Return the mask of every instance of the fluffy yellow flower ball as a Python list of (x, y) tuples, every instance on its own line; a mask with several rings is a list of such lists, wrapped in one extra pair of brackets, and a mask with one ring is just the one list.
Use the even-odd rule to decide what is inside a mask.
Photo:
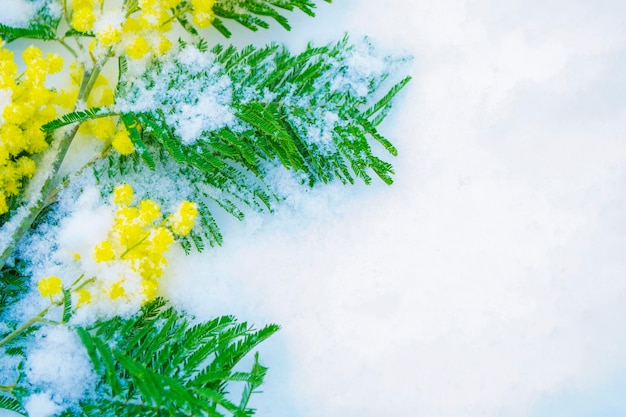
[(57, 276), (52, 276), (48, 277), (42, 278), (38, 281), (38, 289), (42, 297), (51, 297), (61, 293), (63, 289), (62, 280)]
[(129, 132), (123, 127), (116, 132), (114, 136), (111, 144), (115, 150), (119, 153), (123, 155), (127, 155), (131, 154), (136, 150), (130, 138)]
[(188, 201), (182, 201), (177, 212), (170, 216), (169, 221), (169, 225), (174, 233), (180, 236), (185, 236), (190, 233), (195, 223), (198, 212), (196, 203)]
[(117, 205), (123, 207), (130, 205), (134, 199), (134, 191), (132, 187), (128, 184), (121, 184), (116, 186), (113, 193), (113, 202)]

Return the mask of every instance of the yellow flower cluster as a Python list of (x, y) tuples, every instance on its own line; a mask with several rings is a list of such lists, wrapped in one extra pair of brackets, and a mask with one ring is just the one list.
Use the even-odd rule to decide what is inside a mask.
[(21, 55), (26, 66), (23, 73), (18, 76), (18, 69), (12, 52), (3, 47), (0, 39), (0, 214), (6, 213), (8, 209), (7, 199), (20, 193), (23, 180), (31, 177), (36, 172), (36, 166), (30, 156), (42, 152), (48, 147), (45, 136), (40, 127), (56, 117), (55, 105), (59, 94), (44, 85), (47, 75), (59, 72), (63, 66), (63, 59), (58, 54), (48, 54), (45, 58), (40, 49), (34, 46), (27, 47)]
[[(76, 306), (102, 301), (109, 303), (113, 300), (130, 301), (143, 304), (154, 299), (158, 290), (158, 280), (163, 274), (167, 261), (165, 254), (174, 242), (174, 235), (184, 236), (191, 232), (198, 213), (195, 202), (182, 201), (174, 214), (164, 217), (157, 203), (149, 199), (144, 199), (133, 205), (135, 199), (133, 188), (127, 184), (120, 184), (114, 190), (112, 200), (117, 208), (114, 217), (112, 226), (105, 239), (94, 246), (92, 262), (105, 267), (93, 273), (96, 277), (85, 279), (83, 275), (73, 284), (67, 288), (73, 295)], [(39, 279), (38, 286), (41, 296), (52, 298), (62, 293), (64, 287), (61, 279), (56, 276)], [(83, 262), (83, 258), (76, 252), (73, 257), (76, 262)]]
[[(37, 284), (39, 292), (42, 297), (49, 297), (53, 301), (58, 303), (61, 299), (60, 295), (62, 294), (64, 288), (62, 279), (57, 276), (48, 276), (40, 279)], [(91, 292), (81, 287), (84, 285), (89, 283), (94, 280), (83, 280), (82, 276), (68, 289), (76, 295), (76, 303), (79, 308), (81, 305), (90, 303), (91, 299)]]
[(71, 21), (72, 27), (78, 31), (83, 32), (89, 32), (91, 31), (96, 20), (96, 17), (94, 11), (96, 5), (100, 6), (102, 2), (101, 0), (72, 0), (72, 5), (73, 11)]
[(127, 10), (123, 13), (109, 14), (101, 13), (103, 0), (73, 0), (72, 27), (78, 31), (94, 33), (95, 38), (90, 45), (90, 52), (96, 55), (119, 45), (130, 59), (142, 59), (149, 53), (159, 56), (170, 50), (172, 43), (166, 35), (172, 30), (172, 23), (178, 14), (191, 11), (193, 23), (199, 28), (205, 28), (211, 25), (214, 18), (213, 7), (216, 0), (191, 0), (189, 9), (181, 8), (182, 0), (137, 0), (132, 10)]
[(61, 293), (63, 289), (63, 284), (61, 279), (57, 276), (51, 276), (43, 278), (38, 281), (38, 289), (42, 297), (52, 297), (57, 295)]
[[(163, 273), (163, 268), (167, 263), (164, 253), (168, 250), (174, 239), (171, 231), (159, 224), (154, 223), (161, 217), (160, 206), (152, 200), (141, 200), (136, 208), (130, 205), (134, 198), (131, 185), (124, 184), (117, 187), (114, 192), (113, 201), (118, 207), (114, 220), (113, 228), (109, 233), (108, 238), (97, 245), (94, 250), (95, 260), (100, 263), (120, 260), (127, 262), (132, 270), (141, 276), (143, 291), (146, 300), (152, 300), (156, 294), (157, 280)], [(125, 295), (123, 276), (119, 281), (113, 284), (108, 295), (113, 299), (121, 297)]]
[(213, 21), (214, 17), (213, 8), (215, 0), (190, 0), (193, 8), (192, 14), (193, 14), (192, 22), (199, 28), (205, 28), (210, 26)]
[[(141, 200), (136, 206), (130, 205), (134, 199), (134, 192), (131, 186), (123, 183), (115, 188), (112, 201), (119, 207), (116, 212), (112, 229), (109, 233), (108, 238), (95, 246), (94, 257), (97, 263), (124, 261), (131, 269), (141, 277), (141, 284), (145, 301), (151, 300), (155, 297), (158, 287), (158, 279), (163, 275), (163, 267), (167, 265), (167, 261), (164, 255), (174, 241), (174, 234), (181, 235), (181, 231), (189, 232), (193, 226), (197, 213), (193, 214), (194, 203), (185, 201), (181, 204), (181, 208), (173, 216), (181, 219), (178, 228), (173, 225), (168, 228), (157, 203), (148, 199)], [(109, 291), (109, 296), (113, 299), (125, 296), (124, 276), (119, 281), (113, 284)]]
[[(118, 119), (118, 117), (109, 116), (92, 119), (83, 123), (79, 129), (79, 133), (92, 136), (100, 140), (106, 141), (110, 141), (114, 149), (121, 154), (128, 155), (134, 152), (135, 148), (130, 138), (130, 134), (122, 123)], [(87, 107), (93, 107), (112, 106), (114, 103), (114, 92), (108, 80), (104, 75), (100, 74), (97, 79), (91, 92), (87, 100)], [(73, 93), (74, 101), (76, 98), (78, 86), (80, 82), (80, 76), (73, 75), (72, 79), (74, 86)], [(75, 70), (80, 72), (80, 67)]]
[(128, 18), (123, 26), (123, 31), (127, 40), (126, 42), (125, 51), (128, 56), (133, 59), (141, 59), (149, 52), (159, 56), (169, 51), (172, 45), (166, 34), (171, 31), (173, 18), (172, 11), (180, 4), (182, 0), (139, 0), (139, 13)]
[(72, 25), (77, 31), (94, 31), (95, 39), (90, 45), (90, 51), (97, 55), (98, 50), (103, 51), (119, 46), (131, 59), (140, 59), (150, 52), (156, 55), (165, 54), (173, 45), (166, 35), (172, 28), (171, 22), (174, 20), (173, 11), (183, 0), (139, 0), (136, 4), (136, 10), (106, 14), (100, 13), (101, 0), (80, 0), (73, 6)]
[(190, 233), (195, 223), (198, 212), (196, 203), (186, 201), (182, 201), (177, 212), (173, 214), (168, 218), (168, 222), (173, 232), (180, 236), (185, 236)]

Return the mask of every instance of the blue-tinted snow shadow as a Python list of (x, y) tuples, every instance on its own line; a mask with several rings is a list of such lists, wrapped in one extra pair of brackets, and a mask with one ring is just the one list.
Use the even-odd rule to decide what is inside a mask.
[(626, 415), (626, 367), (607, 378), (590, 387), (578, 389), (570, 388), (562, 390), (552, 395), (547, 396), (540, 400), (528, 417), (622, 417)]

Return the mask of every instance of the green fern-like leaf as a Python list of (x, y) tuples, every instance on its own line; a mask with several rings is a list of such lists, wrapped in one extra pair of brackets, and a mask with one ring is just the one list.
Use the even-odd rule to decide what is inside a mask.
[[(251, 47), (244, 48), (238, 53), (229, 48), (215, 48), (214, 52), (235, 84), (240, 87), (234, 92), (237, 96), (242, 93), (240, 100), (245, 101), (244, 92), (251, 88), (260, 91), (266, 90), (272, 94), (270, 103), (260, 94), (257, 100), (240, 104), (238, 117), (253, 127), (254, 144), (261, 152), (261, 159), (270, 160), (276, 158), (287, 168), (304, 171), (309, 177), (309, 183), (328, 182), (337, 177), (344, 182), (352, 182), (353, 174), (362, 179), (368, 184), (371, 180), (368, 169), (373, 171), (386, 182), (390, 182), (391, 169), (375, 157), (369, 144), (370, 140), (378, 142), (392, 155), (398, 155), (395, 147), (375, 129), (385, 116), (393, 98), (409, 81), (408, 77), (391, 87), (383, 97), (366, 109), (361, 108), (367, 104), (368, 97), (354, 91), (334, 85), (336, 78), (344, 77), (344, 72), (349, 70), (348, 58), (354, 49), (345, 37), (335, 45), (320, 47), (310, 46), (300, 54), (294, 55), (273, 45), (258, 49)], [(335, 126), (324, 134), (327, 138), (324, 143), (312, 139), (311, 132), (321, 125), (319, 119), (329, 114), (336, 119)], [(382, 73), (361, 81), (368, 83), (367, 94), (372, 95), (388, 74)], [(256, 67), (257, 71), (246, 71), (251, 67)], [(347, 170), (347, 166), (352, 167), (352, 174)]]
[[(199, 34), (197, 30), (192, 24), (185, 16), (184, 14), (177, 13), (176, 18), (180, 25), (181, 25), (183, 29), (190, 33), (191, 35), (198, 36)], [(180, 8), (184, 7), (181, 4)], [(227, 37), (230, 36), (229, 34)]]
[(149, 151), (147, 146), (143, 140), (142, 135), (139, 130), (138, 126), (138, 122), (132, 114), (122, 114), (120, 117), (126, 128), (129, 133), (130, 139), (138, 153), (145, 162), (148, 167), (153, 170), (155, 167), (155, 162), (152, 156)]
[(45, 132), (51, 132), (62, 127), (75, 123), (81, 123), (93, 119), (101, 117), (108, 117), (116, 114), (105, 107), (95, 107), (85, 110), (71, 112), (43, 125), (41, 129)]
[[(411, 78), (406, 77), (381, 94), (378, 90), (389, 76), (391, 61), (371, 56), (373, 47), (366, 41), (352, 46), (346, 37), (333, 45), (309, 46), (301, 53), (295, 55), (273, 43), (264, 47), (247, 46), (241, 49), (219, 45), (207, 52), (205, 44), (198, 49), (212, 65), (208, 68), (187, 73), (187, 64), (174, 61), (179, 74), (166, 70), (157, 60), (141, 78), (142, 88), (150, 89), (164, 82), (173, 83), (176, 89), (202, 92), (210, 90), (212, 84), (227, 77), (231, 90), (220, 90), (223, 97), (233, 95), (229, 104), (235, 122), (202, 133), (194, 142), (184, 141), (177, 135), (177, 125), (170, 125), (170, 116), (180, 110), (167, 98), (162, 98), (159, 106), (153, 110), (127, 114), (129, 130), (139, 154), (152, 170), (159, 172), (147, 156), (158, 156), (165, 166), (169, 158), (181, 166), (178, 173), (200, 185), (189, 198), (206, 205), (203, 219), (193, 235), (180, 241), (186, 251), (220, 244), (222, 239), (213, 215), (215, 208), (222, 209), (239, 219), (243, 218), (247, 206), (258, 211), (270, 210), (280, 196), (264, 183), (274, 166), (298, 172), (304, 184), (311, 186), (337, 179), (351, 185), (357, 178), (369, 185), (375, 175), (387, 184), (393, 183), (393, 166), (379, 154), (386, 152), (395, 157), (398, 153), (394, 145), (379, 132), (378, 127), (387, 114), (394, 99)], [(142, 98), (134, 80), (122, 77), (117, 95), (131, 97), (129, 108)], [(370, 61), (383, 69), (375, 71), (352, 67), (352, 61)], [(128, 163), (120, 163), (117, 170), (109, 170), (109, 178), (129, 167)], [(194, 96), (186, 96), (185, 103), (194, 103)], [(192, 47), (181, 41), (179, 49)]]
[[(98, 324), (90, 328), (77, 328), (78, 333), (100, 378), (100, 384), (106, 394), (95, 400), (82, 402), (81, 409), (87, 415), (114, 415), (111, 410), (128, 415), (117, 408), (130, 403), (140, 415), (178, 415), (237, 416), (252, 415), (255, 411), (247, 407), (250, 395), (263, 381), (266, 369), (259, 364), (257, 354), (251, 371), (247, 373), (234, 370), (235, 366), (261, 342), (279, 329), (276, 325), (269, 325), (257, 331), (245, 323), (238, 323), (233, 317), (225, 316), (207, 322), (191, 324), (183, 315), (168, 307), (159, 299), (147, 305), (137, 317), (126, 320), (116, 319)], [(228, 398), (228, 385), (234, 382), (245, 384), (239, 405)]]
[(63, 308), (62, 323), (67, 323), (71, 318), (73, 313), (72, 308), (71, 293), (69, 290), (65, 289), (63, 291)]
[[(252, 31), (256, 31), (260, 28), (267, 29), (271, 25), (264, 19), (271, 19), (289, 31), (291, 27), (285, 13), (298, 9), (308, 15), (314, 17), (316, 4), (309, 0), (217, 0), (212, 8), (215, 15), (212, 26), (227, 39), (232, 35), (231, 30), (226, 26), (226, 21), (234, 21)], [(198, 30), (194, 27), (185, 14), (191, 7), (189, 2), (183, 2), (176, 7), (176, 18), (183, 28), (192, 35), (198, 36)], [(323, 0), (329, 3), (332, 0)]]
[(96, 36), (93, 32), (82, 32), (77, 30), (73, 28), (71, 28), (65, 32), (64, 37), (89, 37), (91, 38)]
[(12, 267), (4, 266), (0, 272), (0, 314), (1, 314), (16, 301), (19, 296), (27, 292), (29, 288), (29, 277), (21, 273), (18, 267), (20, 262), (18, 260), (16, 267)]
[(20, 27), (16, 27), (0, 24), (0, 38), (6, 42), (11, 42), (17, 39), (24, 38), (43, 40), (56, 40), (56, 31), (60, 21), (60, 16), (49, 9), (50, 5), (45, 2), (40, 2), (36, 11), (33, 17), (29, 22), (28, 26)]
[[(385, 114), (390, 109), (392, 100), (400, 91), (404, 87), (406, 86), (411, 79), (411, 77), (406, 77), (392, 87), (390, 89), (384, 96), (365, 111), (363, 113), (363, 118), (369, 119), (377, 113)], [(371, 122), (372, 126), (377, 126), (384, 118), (384, 116), (379, 116)]]
[(12, 397), (6, 395), (0, 394), (0, 409), (3, 409), (7, 410), (12, 411), (21, 415), (26, 415), (26, 411), (23, 408), (20, 402), (16, 399)]
[(0, 23), (0, 37), (8, 42), (21, 38), (37, 39), (44, 40), (52, 40), (56, 38), (56, 34), (52, 27), (39, 24), (34, 24), (28, 27), (22, 28), (11, 27)]

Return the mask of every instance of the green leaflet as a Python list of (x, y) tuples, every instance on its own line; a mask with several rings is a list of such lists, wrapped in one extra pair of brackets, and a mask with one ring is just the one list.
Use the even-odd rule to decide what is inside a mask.
[(403, 79), (392, 87), (387, 94), (386, 94), (378, 101), (364, 112), (363, 115), (365, 119), (370, 119), (378, 112), (385, 114), (382, 116), (378, 116), (370, 123), (374, 126), (377, 126), (383, 120), (386, 113), (390, 109), (392, 100), (403, 87), (412, 79), (409, 75)]
[(52, 40), (56, 38), (56, 34), (54, 29), (46, 25), (34, 24), (26, 28), (14, 28), (0, 23), (0, 37), (4, 40), (8, 42), (21, 38), (25, 38), (45, 40)]
[[(227, 27), (226, 20), (234, 21), (252, 31), (256, 31), (260, 28), (267, 29), (270, 25), (264, 18), (272, 19), (287, 30), (292, 29), (283, 11), (291, 11), (298, 9), (311, 17), (315, 16), (314, 10), (316, 6), (314, 2), (309, 0), (217, 0), (212, 8), (215, 16), (211, 26), (226, 38), (231, 36), (231, 30)], [(190, 17), (183, 12), (190, 9), (190, 2), (183, 2), (177, 6), (176, 19), (187, 32), (194, 36), (199, 36), (199, 31), (190, 21)], [(323, 0), (329, 3), (332, 0)]]
[[(177, 126), (168, 124), (171, 115), (179, 111), (167, 97), (159, 96), (163, 106), (152, 111), (132, 112), (132, 107), (122, 116), (143, 126), (130, 131), (140, 155), (151, 169), (156, 168), (149, 158), (155, 155), (172, 159), (181, 166), (180, 173), (188, 176), (195, 172), (203, 186), (190, 198), (205, 205), (200, 230), (180, 242), (187, 251), (195, 246), (198, 250), (221, 243), (222, 238), (213, 213), (217, 207), (242, 220), (245, 211), (242, 205), (261, 211), (272, 208), (277, 196), (265, 185), (268, 168), (276, 165), (300, 173), (306, 186), (339, 180), (346, 184), (353, 184), (357, 178), (370, 185), (374, 175), (389, 185), (393, 182), (393, 167), (380, 154), (398, 155), (397, 148), (377, 130), (397, 95), (409, 82), (410, 77), (405, 77), (385, 91), (378, 92), (397, 59), (371, 57), (386, 69), (370, 73), (352, 69), (352, 55), (373, 53), (372, 46), (366, 41), (352, 46), (346, 37), (336, 43), (324, 46), (309, 46), (299, 54), (292, 54), (286, 48), (273, 44), (258, 48), (251, 45), (240, 49), (218, 45), (208, 52), (204, 43), (197, 49), (213, 64), (205, 70), (187, 73), (185, 62), (175, 64), (181, 76), (175, 77), (157, 61), (140, 79), (145, 88), (152, 89), (165, 77), (176, 80), (177, 89), (192, 91), (201, 84), (200, 94), (210, 94), (212, 85), (227, 77), (230, 81), (229, 94), (232, 98), (228, 105), (236, 120), (225, 126), (203, 132), (195, 142), (185, 145), (177, 135)], [(136, 80), (121, 77), (117, 94), (141, 103), (141, 90), (135, 88)], [(194, 97), (187, 95), (184, 103), (193, 103)], [(181, 42), (180, 51), (193, 46)]]
[(129, 133), (130, 139), (139, 155), (140, 155), (148, 167), (153, 171), (155, 167), (155, 162), (143, 140), (142, 136), (138, 128), (138, 122), (132, 114), (121, 114), (120, 118), (124, 124)]
[(29, 290), (29, 277), (21, 273), (20, 272), (18, 267), (13, 267), (5, 266), (0, 272), (0, 314), (4, 313), (5, 309), (11, 306), (15, 299)]
[(63, 289), (63, 308), (62, 323), (67, 323), (71, 318), (73, 314), (72, 307), (71, 293), (68, 289)]
[(246, 385), (244, 389), (242, 394), (242, 398), (240, 404), (240, 409), (245, 409), (255, 389), (259, 387), (262, 383), (264, 379), (268, 369), (260, 364), (258, 360), (258, 351), (255, 355), (255, 361), (252, 369), (249, 374), (238, 373), (237, 377), (242, 380), (246, 381)]
[[(282, 197), (268, 182), (276, 167), (294, 171), (304, 187), (339, 180), (348, 185), (360, 179), (369, 185), (374, 175), (390, 185), (394, 167), (379, 154), (397, 156), (398, 150), (377, 128), (389, 112), (393, 99), (410, 80), (408, 76), (384, 92), (378, 90), (390, 73), (351, 73), (351, 56), (356, 50), (347, 37), (332, 45), (309, 47), (297, 55), (275, 44), (261, 47), (250, 46), (240, 49), (218, 45), (211, 50), (189, 15), (189, 2), (180, 3), (174, 17), (195, 41), (197, 50), (211, 55), (211, 68), (188, 79), (192, 82), (214, 72), (230, 81), (227, 97), (233, 121), (202, 131), (196, 141), (184, 140), (169, 116), (178, 109), (155, 106), (154, 110), (119, 111), (101, 107), (67, 113), (42, 127), (47, 133), (99, 117), (119, 116), (138, 152), (126, 157), (112, 153), (91, 165), (104, 195), (110, 190), (112, 184), (132, 175), (169, 175), (174, 184), (185, 181), (185, 198), (195, 201), (199, 209), (198, 227), (179, 241), (186, 251), (222, 244), (223, 238), (217, 222), (221, 211), (241, 220), (249, 210), (270, 211)], [(256, 329), (227, 315), (200, 324), (171, 308), (159, 299), (145, 306), (139, 314), (129, 319), (115, 318), (87, 327), (75, 327), (98, 377), (98, 395), (81, 401), (77, 409), (66, 410), (61, 416), (168, 416), (172, 415), (251, 416), (250, 399), (268, 372), (255, 353), (252, 366), (243, 371), (240, 364), (265, 340), (279, 329), (275, 324)], [(255, 31), (274, 22), (289, 30), (290, 26), (284, 12), (297, 9), (314, 17), (315, 2), (311, 0), (216, 0), (214, 26), (224, 37), (230, 37), (229, 20)], [(55, 40), (58, 24), (41, 11), (29, 27), (17, 28), (0, 25), (0, 36), (9, 41), (19, 38)], [(0, 276), (0, 314), (30, 288), (17, 269), (6, 267)], [(2, 387), (0, 407), (24, 414), (21, 402), (33, 387), (21, 385), (15, 390)], [(115, 97), (124, 98), (133, 87), (127, 60), (121, 55), (117, 63), (119, 71)], [(3, 348), (3, 354), (25, 359), (27, 337), (42, 324), (38, 323)], [(71, 294), (67, 289), (63, 291), (61, 324), (70, 328), (72, 315)], [(160, 78), (154, 76), (161, 63), (153, 62), (144, 76), (159, 84)], [(77, 40), (95, 35), (70, 29), (63, 35)], [(124, 1), (129, 15), (139, 8), (137, 0)], [(227, 392), (236, 384), (242, 385), (238, 398), (231, 398)], [(11, 321), (4, 330), (5, 336), (18, 326)], [(194, 90), (185, 85), (171, 84), (178, 91)], [(24, 359), (17, 370), (25, 383)], [(184, 102), (193, 108), (197, 102)]]
[[(162, 300), (158, 299), (143, 308), (141, 314), (129, 320), (113, 319), (96, 325), (90, 328), (77, 328), (78, 333), (100, 378), (99, 384), (106, 394), (94, 400), (81, 402), (80, 407), (86, 415), (119, 415), (127, 415), (120, 409), (125, 403), (141, 410), (141, 416), (180, 415), (239, 416), (252, 415), (255, 411), (247, 407), (251, 394), (263, 381), (266, 371), (259, 363), (257, 353), (250, 372), (235, 371), (235, 367), (260, 343), (278, 330), (278, 326), (270, 325), (258, 330), (229, 316), (220, 317), (204, 323), (192, 323), (172, 308), (167, 308)], [(238, 405), (227, 397), (230, 383), (245, 383)]]
[(23, 38), (45, 40), (52, 40), (56, 39), (56, 31), (60, 21), (60, 16), (56, 16), (56, 13), (52, 12), (48, 9), (48, 5), (42, 2), (39, 9), (35, 13), (32, 19), (26, 27), (16, 27), (8, 26), (4, 24), (0, 24), (0, 38), (6, 42), (11, 42), (17, 39)]
[(85, 110), (71, 112), (64, 115), (43, 125), (41, 129), (44, 132), (51, 132), (62, 127), (75, 123), (81, 123), (95, 118), (112, 116), (117, 114), (104, 107), (96, 107)]
[(17, 399), (10, 397), (6, 395), (0, 394), (0, 409), (4, 409), (7, 410), (12, 411), (21, 415), (27, 415), (21, 404)]

